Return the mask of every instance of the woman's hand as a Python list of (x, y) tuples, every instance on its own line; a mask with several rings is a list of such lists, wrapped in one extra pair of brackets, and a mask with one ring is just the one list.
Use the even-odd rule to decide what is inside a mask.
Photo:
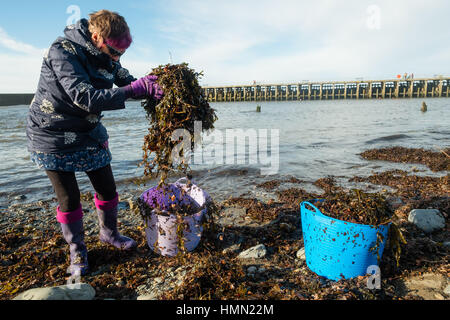
[(164, 93), (160, 86), (155, 82), (159, 77), (152, 75), (148, 75), (137, 80), (131, 83), (130, 85), (132, 89), (132, 97), (137, 98), (146, 96), (147, 97), (152, 97), (157, 100), (161, 100), (164, 94)]

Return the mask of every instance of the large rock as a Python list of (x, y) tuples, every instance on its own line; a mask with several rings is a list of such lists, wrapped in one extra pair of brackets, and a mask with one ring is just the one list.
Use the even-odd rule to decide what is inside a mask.
[(414, 223), (418, 228), (427, 233), (430, 233), (434, 231), (439, 230), (445, 227), (445, 218), (440, 214), (439, 210), (435, 209), (415, 209), (410, 212), (408, 217), (408, 221)]
[(304, 247), (300, 249), (299, 249), (296, 254), (297, 259), (301, 260), (302, 261), (306, 261), (305, 249)]
[(432, 300), (441, 299), (442, 295), (441, 294), (445, 289), (446, 283), (446, 279), (443, 275), (436, 273), (426, 273), (422, 275), (413, 276), (409, 278), (404, 281), (404, 285), (408, 293), (418, 296), (426, 300)]
[(91, 285), (84, 283), (77, 283), (79, 284), (64, 285), (53, 287), (34, 288), (21, 293), (12, 300), (92, 300), (95, 296), (95, 291)]
[(238, 255), (238, 258), (243, 259), (259, 258), (263, 258), (266, 255), (267, 251), (265, 246), (263, 245), (265, 244), (259, 244), (259, 245), (252, 247), (242, 252)]

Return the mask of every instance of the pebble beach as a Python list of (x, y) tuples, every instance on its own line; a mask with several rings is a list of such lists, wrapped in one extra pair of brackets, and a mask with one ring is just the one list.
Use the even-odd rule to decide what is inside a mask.
[[(415, 169), (409, 172), (398, 170), (381, 172), (368, 177), (352, 177), (363, 190), (384, 194), (395, 213), (395, 220), (407, 242), (403, 247), (398, 267), (387, 245), (381, 261), (381, 289), (374, 290), (367, 287), (368, 276), (332, 281), (317, 275), (308, 268), (304, 253), (301, 222), (298, 206), (300, 202), (315, 198), (327, 198), (333, 190), (344, 189), (331, 175), (317, 180), (313, 183), (320, 192), (312, 192), (303, 188), (301, 179), (294, 177), (274, 177), (256, 186), (266, 196), (255, 198), (249, 193), (219, 201), (215, 200), (218, 209), (211, 217), (208, 227), (204, 230), (200, 244), (194, 251), (175, 257), (163, 257), (150, 250), (145, 237), (145, 226), (137, 208), (137, 199), (145, 186), (138, 186), (120, 194), (119, 213), (119, 231), (137, 240), (139, 248), (131, 252), (124, 252), (100, 243), (97, 236), (98, 229), (92, 192), (82, 193), (82, 203), (84, 214), (85, 239), (88, 250), (90, 273), (82, 278), (81, 292), (61, 293), (68, 282), (68, 248), (61, 235), (55, 218), (56, 198), (25, 204), (12, 204), (0, 214), (0, 299), (30, 299), (29, 289), (41, 290), (41, 294), (48, 298), (60, 291), (59, 299), (173, 300), (191, 299), (366, 300), (418, 299), (435, 300), (449, 299), (449, 211), (450, 205), (449, 188), (448, 159), (435, 153), (431, 155), (445, 167), (440, 177), (421, 176)], [(426, 209), (423, 213), (430, 217), (435, 213), (436, 219), (423, 224), (413, 219), (418, 209)], [(379, 150), (378, 157), (382, 159), (384, 150)], [(410, 155), (421, 151), (410, 149)]]

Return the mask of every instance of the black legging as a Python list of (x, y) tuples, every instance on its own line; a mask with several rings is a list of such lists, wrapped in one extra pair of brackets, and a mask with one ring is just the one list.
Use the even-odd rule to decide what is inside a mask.
[[(51, 171), (45, 170), (52, 184), (57, 197), (61, 212), (68, 212), (76, 210), (79, 206), (80, 202), (80, 193), (76, 177), (74, 172)], [(112, 200), (116, 195), (116, 187), (114, 178), (111, 167), (112, 166), (108, 165), (95, 171), (86, 172), (97, 194), (98, 199), (104, 201)]]

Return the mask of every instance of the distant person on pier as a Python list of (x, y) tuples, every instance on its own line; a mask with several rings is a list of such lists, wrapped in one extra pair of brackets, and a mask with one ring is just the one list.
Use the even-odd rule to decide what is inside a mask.
[(26, 131), (29, 142), (28, 147), (31, 154), (31, 159), (39, 168), (44, 169), (52, 184), (59, 204), (56, 210), (56, 219), (60, 224), (63, 236), (70, 249), (70, 273), (84, 275), (88, 270), (87, 249), (84, 242), (83, 213), (75, 172), (79, 171), (86, 172), (96, 192), (94, 197), (100, 232), (99, 237), (102, 242), (127, 250), (136, 247), (136, 241), (120, 234), (117, 228), (118, 196), (111, 166), (111, 153), (108, 146), (108, 134), (101, 121), (103, 111), (124, 109), (126, 100), (130, 98), (151, 97), (157, 100), (162, 98), (163, 92), (156, 83), (156, 76), (147, 76), (137, 80), (118, 62), (133, 41), (125, 18), (114, 12), (103, 10), (91, 14), (89, 20), (81, 19), (76, 24), (67, 26), (64, 31), (65, 36), (57, 38), (44, 58), (37, 91), (30, 107)]

